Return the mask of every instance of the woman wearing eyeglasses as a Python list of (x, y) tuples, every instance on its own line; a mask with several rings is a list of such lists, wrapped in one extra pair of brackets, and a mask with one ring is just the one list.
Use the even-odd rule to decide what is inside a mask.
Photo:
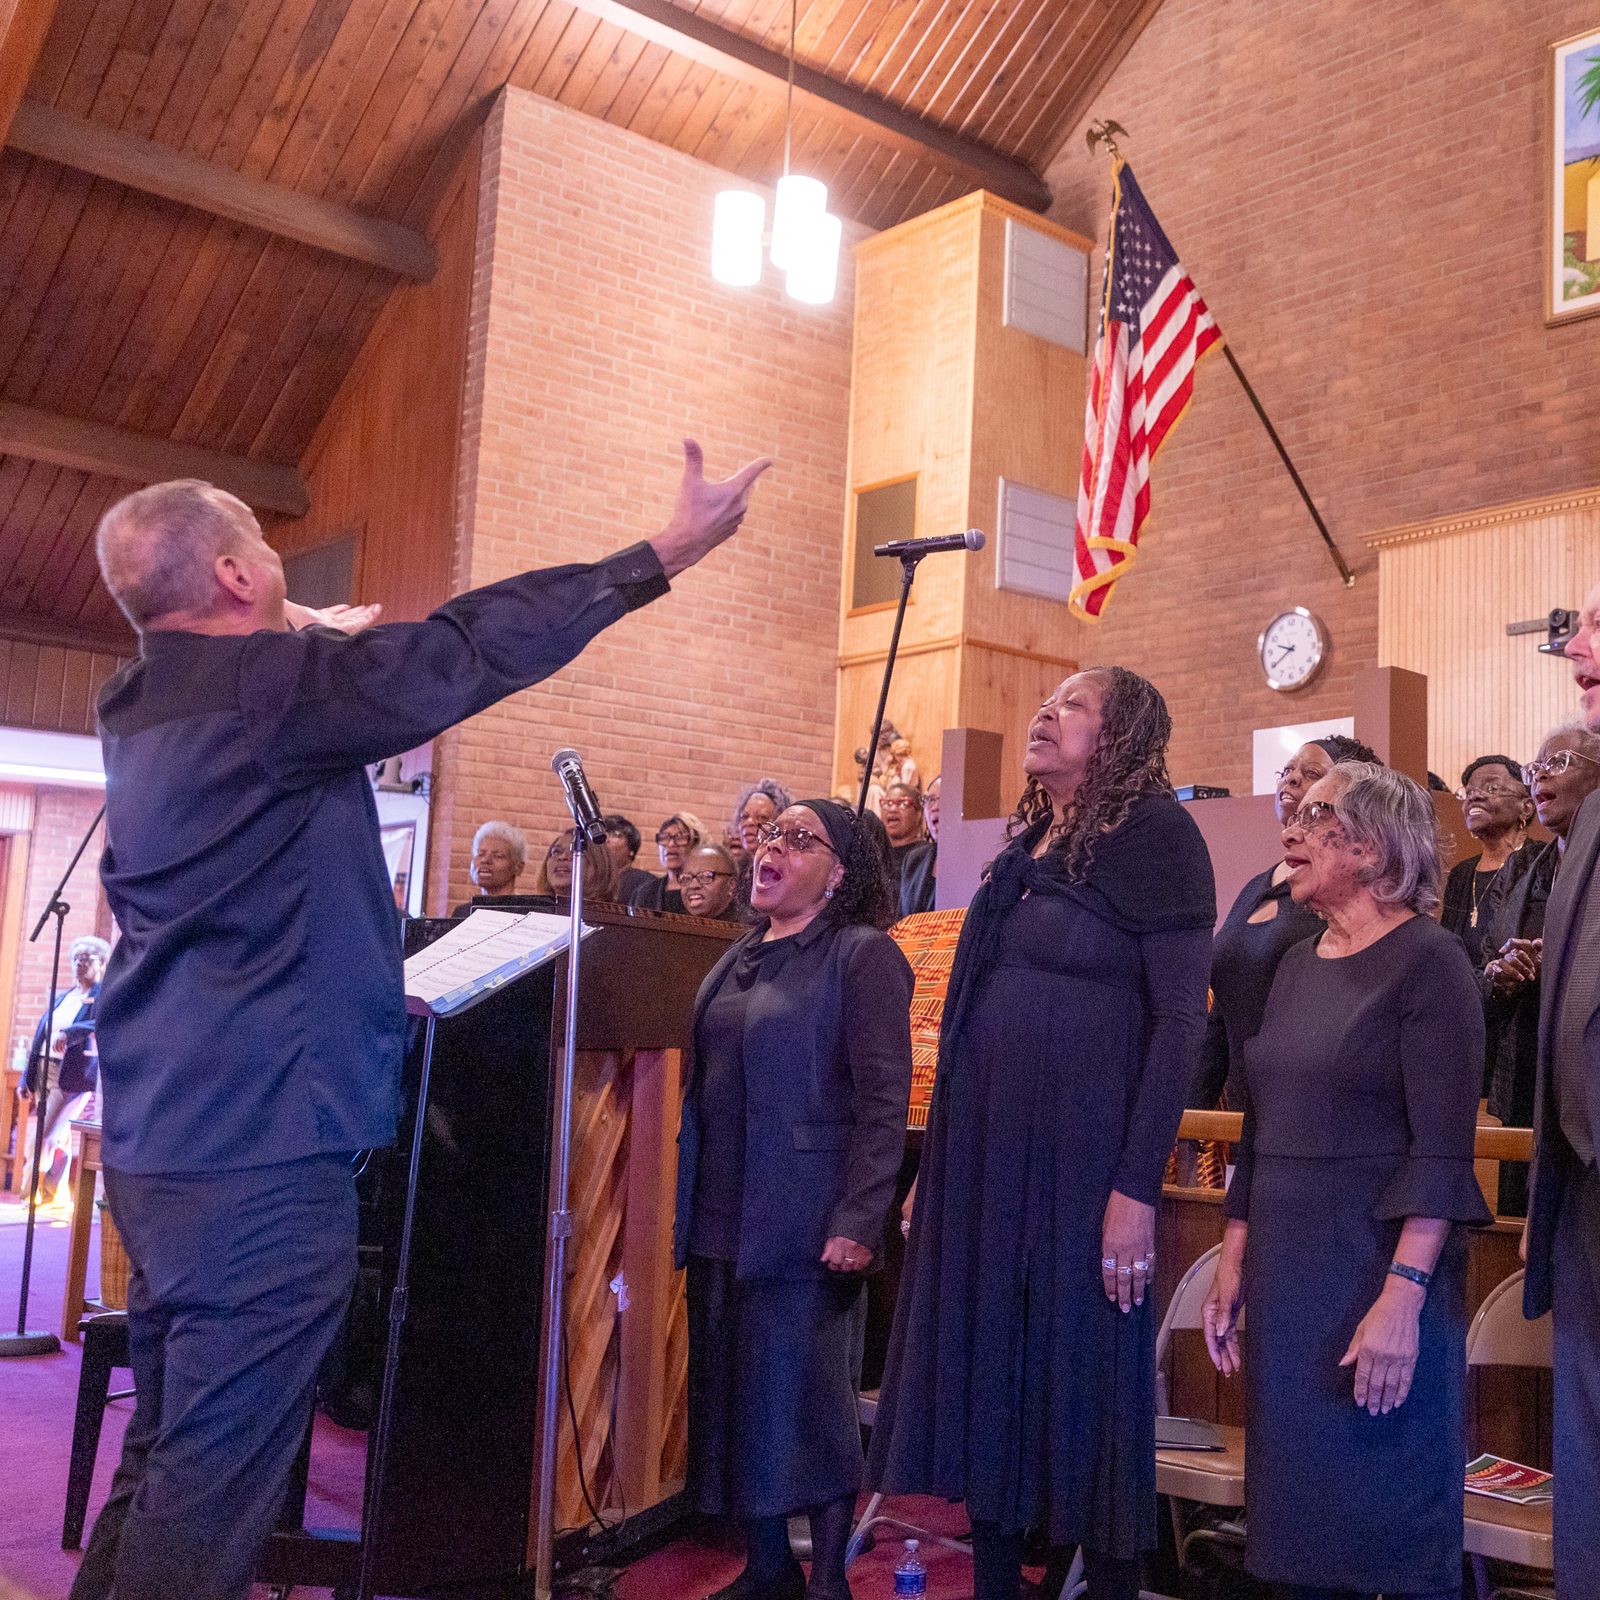
[(635, 890), (629, 903), (635, 907), (651, 911), (682, 913), (685, 909), (679, 882), (679, 875), (689, 852), (703, 840), (705, 830), (698, 818), (689, 813), (676, 813), (666, 819), (658, 829), (655, 837), (660, 863), (666, 874)]
[(1068, 677), (1032, 718), (1024, 761), (1027, 784), (1010, 825), (1010, 838), (966, 915), (947, 995), (932, 1109), (870, 1457), (875, 1488), (964, 1500), (972, 1525), (977, 1600), (1017, 1600), (1023, 1536), (1036, 1529), (1056, 1546), (1082, 1546), (1092, 1600), (1133, 1600), (1139, 1589), (1139, 1557), (1156, 1539), (1153, 1262), (1156, 1206), (1202, 1033), (1216, 892), (1208, 855), (1196, 825), (1176, 800), (1164, 765), (1171, 720), (1158, 690), (1128, 670), (1104, 667)]
[[(1191, 1102), (1200, 1107), (1238, 1104), (1244, 1045), (1258, 1030), (1277, 968), (1285, 952), (1295, 944), (1322, 932), (1322, 920), (1308, 908), (1297, 905), (1289, 894), (1287, 865), (1281, 860), (1245, 883), (1213, 941), (1211, 976), (1212, 1005)], [(1371, 748), (1346, 735), (1329, 735), (1304, 743), (1278, 774), (1274, 793), (1276, 816), (1281, 829), (1308, 790), (1342, 760), (1378, 761)]]
[[(721, 1594), (727, 1600), (841, 1600), (849, 1595), (843, 1561), (863, 1466), (856, 1409), (865, 1309), (864, 1274), (876, 1264), (902, 1155), (911, 1070), (909, 965), (885, 931), (894, 911), (877, 849), (844, 806), (817, 798), (791, 806), (761, 830), (754, 857), (752, 903), (760, 922), (717, 963), (696, 997), (694, 1049), (680, 1128), (675, 1254), (689, 1287), (689, 1480), (701, 1511), (744, 1522), (749, 1564)], [(810, 1514), (814, 1558), (808, 1584), (787, 1543), (787, 1517), (803, 1509)]]
[(1481, 850), (1457, 863), (1450, 872), (1444, 890), (1441, 924), (1461, 939), (1476, 970), (1495, 952), (1484, 940), (1494, 901), (1509, 891), (1528, 866), (1534, 853), (1523, 849), (1534, 808), (1519, 763), (1504, 755), (1484, 755), (1469, 763), (1462, 773), (1461, 801), (1466, 828)]
[(888, 785), (877, 808), (890, 844), (891, 887), (898, 898), (907, 856), (924, 840), (922, 798), (919, 791), (910, 784), (896, 781)]
[(1473, 1172), (1474, 1134), (1483, 1056), (1483, 1020), (1460, 941), (1433, 921), (1442, 866), (1432, 799), (1409, 777), (1367, 764), (1347, 763), (1314, 785), (1282, 833), (1292, 897), (1322, 916), (1326, 931), (1289, 949), (1280, 963), (1260, 1030), (1245, 1048), (1245, 1124), (1226, 1201), (1226, 1234), (1203, 1312), (1207, 1349), (1224, 1375), (1240, 1371), (1239, 1314), (1249, 1308), (1248, 1351), (1243, 1365), (1249, 1464), (1246, 1482), (1246, 1570), (1292, 1596), (1385, 1596), (1389, 1600), (1459, 1600), (1462, 1572), (1467, 1226), (1490, 1220)]
[(738, 876), (737, 866), (731, 853), (719, 844), (703, 843), (689, 853), (679, 877), (680, 888), (686, 913), (694, 916), (729, 921), (742, 921), (736, 895)]
[[(1567, 837), (1583, 802), (1600, 784), (1600, 736), (1581, 722), (1556, 729), (1544, 739), (1536, 760), (1522, 769), (1540, 824), (1554, 836), (1548, 844), (1528, 852), (1533, 857), (1527, 869), (1495, 904), (1485, 926), (1484, 948), (1491, 953), (1481, 978), (1488, 1038), (1488, 1110), (1507, 1126), (1532, 1127), (1541, 993), (1540, 979), (1545, 908), (1566, 847)], [(1520, 1161), (1500, 1163), (1497, 1212), (1504, 1217), (1526, 1214), (1528, 1166)]]

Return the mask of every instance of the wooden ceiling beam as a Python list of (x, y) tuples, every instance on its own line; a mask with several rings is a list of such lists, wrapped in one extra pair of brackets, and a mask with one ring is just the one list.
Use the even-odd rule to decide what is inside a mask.
[(126, 658), (138, 654), (138, 640), (131, 630), (122, 633), (89, 628), (51, 618), (7, 610), (0, 610), (0, 639), (50, 647), (84, 650), (103, 655)]
[[(1023, 161), (925, 119), (874, 94), (797, 62), (793, 70), (796, 94), (875, 139), (939, 167), (1026, 208), (1042, 213), (1052, 198), (1043, 178)], [(786, 56), (668, 0), (569, 0), (576, 8), (669, 49), (719, 73), (771, 89), (785, 85), (789, 70)]]
[(163, 145), (60, 112), (35, 100), (23, 100), (17, 107), (6, 143), (19, 151), (214, 215), (419, 281), (430, 281), (437, 269), (436, 253), (422, 234), (398, 224), (250, 177)]
[(57, 0), (0, 0), (0, 144), (4, 143), (16, 112), (23, 102), (24, 93), (43, 45), (56, 9)]
[(298, 519), (311, 507), (306, 485), (297, 467), (225, 453), (94, 422), (67, 417), (0, 400), (0, 453), (144, 484), (183, 478), (200, 478), (235, 495), (254, 510), (281, 513)]

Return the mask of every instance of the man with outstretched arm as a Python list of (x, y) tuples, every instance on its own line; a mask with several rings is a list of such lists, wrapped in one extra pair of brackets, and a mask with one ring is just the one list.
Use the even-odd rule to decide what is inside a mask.
[(96, 540), (104, 582), (142, 638), (140, 656), (107, 684), (98, 703), (107, 778), (107, 842), (101, 876), (121, 933), (103, 981), (98, 1017), (106, 1190), (130, 1259), (129, 1332), (138, 1401), (115, 1478), (72, 1590), (73, 1600), (231, 1600), (246, 1595), (308, 1421), (317, 1370), (346, 1310), (357, 1262), (353, 1153), (394, 1139), (404, 1032), (401, 948), (366, 765), (407, 750), (568, 663), (601, 630), (650, 600), (737, 529), (765, 458), (720, 483), (705, 480), (700, 447), (688, 440), (674, 513), (660, 533), (604, 560), (520, 575), (455, 598), (420, 623), (367, 627), (370, 609), (314, 614), (286, 604), (282, 563), (241, 501), (197, 480), (155, 485), (120, 500), (102, 519)]

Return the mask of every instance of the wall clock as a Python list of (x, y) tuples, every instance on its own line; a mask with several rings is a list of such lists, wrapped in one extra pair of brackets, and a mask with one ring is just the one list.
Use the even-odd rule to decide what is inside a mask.
[(1293, 607), (1281, 613), (1269, 622), (1258, 638), (1258, 654), (1268, 687), (1279, 692), (1297, 691), (1311, 683), (1321, 669), (1327, 652), (1328, 636), (1323, 624), (1313, 613), (1302, 607)]

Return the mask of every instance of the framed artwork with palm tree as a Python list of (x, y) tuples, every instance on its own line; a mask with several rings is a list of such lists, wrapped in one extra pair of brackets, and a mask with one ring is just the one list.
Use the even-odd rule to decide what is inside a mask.
[(1546, 321), (1552, 323), (1600, 313), (1600, 29), (1552, 45), (1551, 49), (1551, 151), (1546, 275)]

